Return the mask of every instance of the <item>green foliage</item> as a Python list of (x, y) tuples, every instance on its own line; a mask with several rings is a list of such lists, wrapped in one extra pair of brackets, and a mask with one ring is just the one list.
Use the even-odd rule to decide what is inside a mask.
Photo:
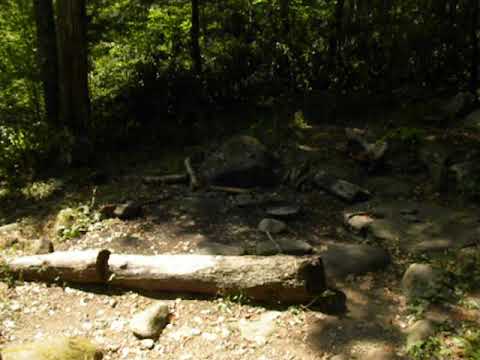
[[(93, 110), (90, 127), (97, 141), (115, 143), (132, 138), (142, 130), (154, 128), (180, 128), (198, 129), (202, 112), (208, 107), (217, 111), (219, 106), (241, 101), (262, 104), (268, 99), (290, 98), (295, 95), (327, 90), (339, 94), (383, 92), (390, 94), (395, 89), (416, 85), (423, 87), (452, 84), (458, 89), (466, 84), (472, 53), (469, 25), (470, 3), (466, 0), (457, 1), (453, 17), (449, 2), (416, 1), (351, 3), (347, 1), (342, 9), (337, 8), (340, 2), (321, 0), (290, 0), (287, 14), (282, 14), (281, 0), (233, 0), (200, 3), (200, 42), (203, 74), (194, 74), (191, 56), (191, 0), (93, 0), (88, 2), (88, 29), (90, 64), (89, 83)], [(43, 96), (36, 63), (36, 36), (31, 0), (5, 0), (0, 3), (0, 148), (0, 177), (14, 178), (53, 153), (68, 153), (71, 142), (62, 130), (49, 128), (44, 122)], [(414, 129), (403, 128), (390, 136), (409, 143), (422, 141), (423, 134)], [(299, 126), (307, 125), (300, 119), (296, 119)]]
[(71, 208), (66, 208), (60, 211), (56, 218), (55, 231), (58, 238), (61, 241), (78, 237), (88, 232), (90, 226), (100, 221), (101, 218), (100, 213), (94, 210), (91, 204), (86, 204)]
[(385, 137), (386, 140), (393, 140), (400, 141), (408, 145), (416, 145), (421, 143), (427, 135), (425, 130), (413, 127), (399, 127), (389, 132)]
[(438, 359), (438, 355), (441, 349), (441, 342), (439, 338), (435, 337), (431, 337), (426, 340), (416, 344), (409, 350), (408, 354), (412, 360), (423, 360)]

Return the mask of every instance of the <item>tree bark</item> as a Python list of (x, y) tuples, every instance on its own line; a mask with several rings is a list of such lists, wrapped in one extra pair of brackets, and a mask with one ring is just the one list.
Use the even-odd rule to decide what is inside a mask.
[(471, 28), (471, 48), (472, 48), (470, 76), (470, 89), (474, 94), (478, 88), (478, 77), (479, 55), (479, 39), (477, 33), (478, 28), (479, 6), (479, 0), (471, 0), (472, 21)]
[(289, 256), (262, 257), (246, 256), (228, 256), (188, 255), (158, 256), (112, 255), (109, 260), (109, 270), (112, 274), (110, 283), (115, 286), (153, 291), (185, 292), (215, 295), (242, 294), (254, 300), (275, 303), (303, 303), (310, 302), (326, 290), (326, 284), (323, 266), (320, 257), (307, 257), (301, 258)]
[(327, 288), (323, 264), (319, 256), (300, 257), (288, 256), (275, 256), (267, 257), (245, 256), (177, 255), (142, 256), (138, 255), (110, 255), (109, 250), (91, 250), (75, 252), (60, 252), (44, 255), (22, 257), (4, 262), (10, 273), (21, 279), (29, 281), (44, 281), (48, 282), (63, 281), (87, 284), (108, 284), (123, 288), (141, 290), (212, 295), (222, 295), (241, 294), (253, 300), (275, 304), (280, 303), (291, 304), (312, 303), (323, 304), (322, 295)]
[(21, 279), (28, 281), (43, 281), (47, 282), (62, 281), (93, 284), (100, 283), (105, 283), (107, 280), (107, 264), (110, 253), (108, 250), (92, 250), (80, 252), (55, 252), (50, 254), (22, 257), (11, 260), (6, 260), (6, 265), (10, 273)]
[(89, 124), (90, 104), (88, 85), (88, 59), (86, 29), (87, 22), (86, 13), (86, 0), (62, 0), (57, 2), (57, 28), (59, 60), (60, 100), (60, 119), (67, 127), (71, 129), (74, 135), (79, 136), (85, 135)]
[(45, 113), (47, 121), (54, 126), (58, 126), (58, 67), (57, 44), (54, 14), (52, 0), (33, 0), (37, 34), (38, 61), (44, 93)]
[(192, 0), (191, 3), (192, 10), (191, 15), (191, 47), (193, 66), (195, 74), (199, 76), (202, 72), (202, 63), (200, 45), (199, 41), (200, 33), (200, 27), (199, 0)]
[(335, 8), (334, 12), (334, 16), (329, 43), (329, 54), (330, 62), (335, 70), (337, 63), (339, 42), (343, 27), (343, 22), (344, 8), (345, 0), (336, 0)]
[(286, 42), (290, 31), (289, 10), (289, 0), (281, 0), (280, 3), (280, 10), (281, 28), (281, 32), (283, 37)]

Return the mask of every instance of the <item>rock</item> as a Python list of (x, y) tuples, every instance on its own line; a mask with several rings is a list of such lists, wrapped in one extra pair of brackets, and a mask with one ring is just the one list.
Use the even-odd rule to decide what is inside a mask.
[(270, 186), (276, 183), (278, 177), (275, 172), (275, 162), (273, 156), (268, 152), (266, 147), (255, 138), (248, 136), (237, 136), (232, 138), (224, 144), (216, 151), (208, 157), (201, 167), (201, 172), (206, 180), (211, 184), (215, 185), (248, 188), (258, 186)]
[(261, 197), (255, 194), (240, 194), (236, 196), (234, 200), (234, 204), (239, 207), (252, 207), (261, 205), (264, 201), (265, 200)]
[(348, 142), (347, 145), (347, 149), (353, 158), (369, 165), (370, 169), (372, 170), (379, 166), (383, 160), (388, 149), (388, 144), (384, 141), (369, 141), (366, 131), (358, 129), (346, 128), (345, 131)]
[(0, 227), (0, 235), (8, 234), (9, 233), (20, 231), (20, 224), (16, 223), (13, 223), (1, 226)]
[(262, 314), (258, 320), (254, 321), (249, 321), (242, 319), (239, 323), (239, 329), (242, 337), (246, 340), (257, 343), (259, 345), (265, 345), (268, 339), (275, 331), (276, 324), (276, 320), (281, 316), (281, 312), (277, 311), (269, 311)]
[(105, 204), (100, 207), (99, 212), (102, 220), (106, 219), (110, 219), (115, 217), (115, 210), (117, 205), (113, 204)]
[(233, 256), (240, 256), (245, 254), (245, 251), (243, 247), (223, 244), (215, 242), (209, 241), (199, 243), (198, 248), (195, 252), (196, 254), (207, 255), (212, 255)]
[(266, 210), (267, 215), (277, 218), (288, 219), (292, 218), (296, 216), (301, 213), (301, 209), (299, 206), (293, 205), (286, 205), (284, 206), (279, 206), (271, 207)]
[(53, 243), (49, 240), (44, 238), (42, 238), (35, 241), (32, 246), (33, 254), (37, 255), (46, 254), (54, 252), (54, 247)]
[(452, 98), (445, 103), (440, 109), (445, 118), (448, 120), (452, 119), (458, 116), (464, 115), (470, 111), (475, 102), (475, 97), (472, 93), (466, 92), (460, 92)]
[(348, 214), (344, 214), (344, 220), (345, 224), (353, 233), (358, 234), (363, 234), (374, 221), (374, 219), (369, 214), (365, 213), (356, 213), (352, 214), (346, 213)]
[(444, 143), (429, 142), (420, 149), (419, 158), (428, 171), (434, 190), (439, 191), (444, 190), (447, 185), (448, 179), (448, 168), (447, 164), (449, 157), (449, 151)]
[(315, 184), (322, 189), (327, 191), (343, 200), (351, 203), (365, 201), (369, 199), (371, 195), (369, 191), (347, 181), (339, 179), (337, 179), (323, 171), (320, 171), (315, 175), (314, 180)]
[(476, 196), (480, 195), (480, 166), (479, 159), (475, 159), (477, 160), (467, 161), (460, 163), (455, 164), (450, 167), (450, 171), (454, 174), (456, 189), (462, 194), (470, 196)]
[(407, 342), (406, 347), (407, 351), (411, 350), (414, 346), (421, 342), (426, 340), (430, 337), (434, 335), (436, 331), (435, 325), (432, 321), (428, 320), (419, 320), (412, 325), (408, 330)]
[(472, 130), (476, 132), (480, 132), (480, 109), (477, 109), (466, 117), (462, 124), (463, 127), (468, 130)]
[(320, 253), (324, 264), (325, 271), (327, 278), (343, 279), (349, 275), (359, 275), (371, 272), (375, 272), (383, 270), (389, 265), (391, 260), (389, 255), (386, 250), (368, 245), (344, 244), (331, 244), (327, 249)]
[(82, 338), (55, 338), (55, 339), (23, 344), (4, 348), (1, 352), (0, 358), (3, 360), (64, 360), (101, 360), (103, 356), (102, 352), (93, 344), (89, 340)]
[(115, 208), (114, 212), (114, 216), (119, 218), (123, 220), (127, 220), (135, 218), (141, 215), (142, 211), (142, 206), (136, 202), (130, 201), (123, 204), (117, 205)]
[(409, 266), (402, 279), (402, 287), (405, 294), (410, 300), (421, 299), (429, 300), (441, 297), (441, 295), (446, 291), (445, 276), (439, 269), (434, 268), (429, 264), (414, 263)]
[(168, 305), (162, 302), (156, 302), (148, 307), (146, 310), (135, 315), (130, 324), (130, 328), (135, 336), (141, 339), (156, 339), (160, 334), (169, 321), (170, 311)]
[(142, 350), (143, 349), (150, 350), (154, 348), (155, 344), (154, 340), (150, 339), (144, 339), (140, 342)]
[(278, 239), (274, 239), (275, 242), (268, 240), (262, 241), (257, 243), (255, 253), (254, 255), (261, 256), (266, 256), (279, 254), (294, 255), (305, 255), (313, 253), (313, 247), (305, 241), (295, 239), (285, 238), (280, 238)]
[(465, 209), (453, 209), (427, 203), (401, 200), (386, 200), (382, 199), (368, 203), (359, 204), (344, 211), (343, 215), (346, 226), (355, 236), (359, 235), (372, 242), (384, 243), (410, 253), (421, 254), (445, 250), (453, 250), (473, 245), (480, 235), (480, 225), (478, 221), (478, 214), (474, 211), (469, 211)]
[(272, 234), (278, 234), (283, 232), (287, 230), (287, 225), (283, 222), (278, 220), (266, 218), (261, 221), (258, 226), (258, 230), (262, 232), (264, 232)]

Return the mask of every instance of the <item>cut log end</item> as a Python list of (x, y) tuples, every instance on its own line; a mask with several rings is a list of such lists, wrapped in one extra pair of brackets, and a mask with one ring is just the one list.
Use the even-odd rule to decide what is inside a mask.
[(316, 257), (310, 261), (303, 263), (300, 267), (298, 272), (299, 276), (305, 283), (305, 288), (308, 293), (314, 295), (319, 295), (323, 293), (327, 287), (326, 284), (324, 268), (323, 263), (320, 257)]

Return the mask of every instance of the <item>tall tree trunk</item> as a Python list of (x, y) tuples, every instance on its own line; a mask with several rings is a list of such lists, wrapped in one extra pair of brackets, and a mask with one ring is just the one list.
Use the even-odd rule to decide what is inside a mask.
[(41, 79), (43, 84), (45, 108), (47, 121), (55, 126), (58, 125), (58, 68), (57, 45), (56, 33), (53, 8), (52, 0), (33, 0), (37, 34), (38, 61)]
[(191, 31), (191, 47), (192, 57), (194, 72), (199, 76), (202, 72), (202, 63), (200, 46), (199, 41), (200, 34), (199, 5), (199, 0), (192, 0), (191, 3), (192, 10), (191, 15), (191, 24), (192, 22)]
[(471, 8), (472, 14), (471, 35), (471, 41), (472, 53), (471, 58), (470, 81), (470, 89), (472, 92), (476, 92), (478, 85), (478, 76), (479, 54), (479, 39), (477, 33), (478, 28), (479, 6), (479, 0), (472, 0)]
[(337, 63), (339, 42), (343, 27), (343, 20), (345, 0), (336, 0), (334, 15), (334, 19), (331, 28), (331, 33), (329, 43), (329, 56), (331, 65), (336, 68)]
[(291, 0), (281, 0), (280, 3), (280, 9), (281, 29), (281, 33), (285, 41), (286, 40), (290, 31), (289, 10), (289, 1)]
[(90, 108), (90, 103), (88, 85), (88, 58), (86, 32), (87, 19), (86, 16), (86, 0), (57, 0), (57, 26), (59, 61), (60, 99), (60, 120), (78, 136), (86, 135), (89, 122)]

